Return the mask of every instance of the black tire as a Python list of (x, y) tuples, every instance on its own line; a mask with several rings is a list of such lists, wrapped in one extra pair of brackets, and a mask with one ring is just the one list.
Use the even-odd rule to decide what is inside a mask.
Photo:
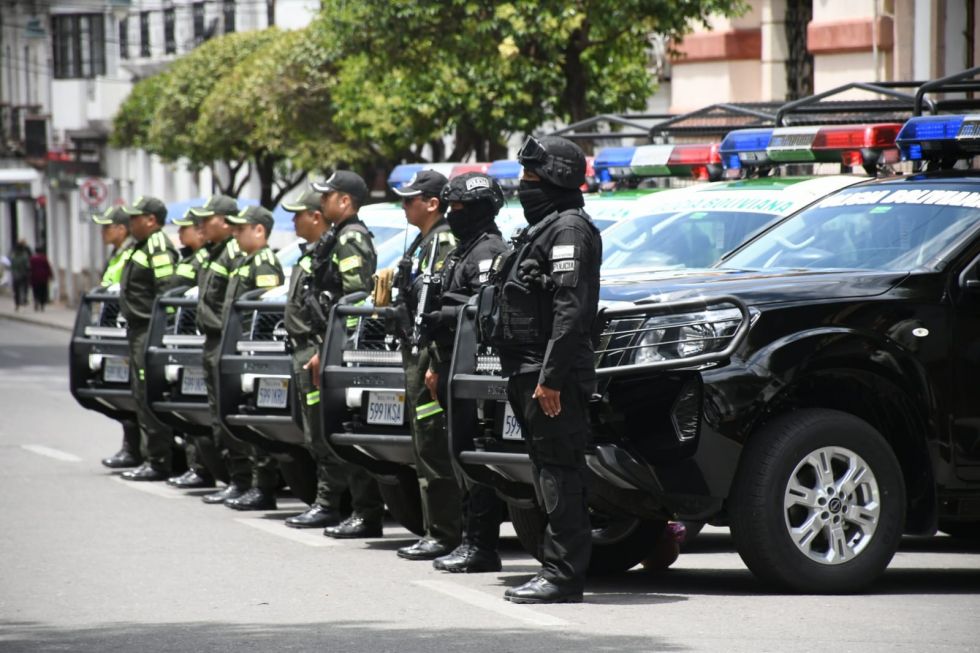
[[(593, 576), (620, 573), (628, 570), (643, 561), (655, 546), (663, 534), (667, 522), (632, 519), (611, 519), (593, 510), (593, 542), (592, 553), (588, 573)], [(537, 507), (524, 509), (510, 504), (508, 509), (511, 521), (519, 540), (526, 551), (540, 561), (542, 544), (547, 523), (546, 515)]]
[[(743, 451), (730, 498), (731, 530), (737, 550), (747, 566), (760, 580), (784, 589), (810, 593), (850, 593), (862, 590), (882, 574), (898, 547), (904, 526), (906, 505), (905, 486), (900, 465), (888, 442), (869, 424), (848, 413), (824, 409), (807, 409), (780, 416), (752, 435)], [(858, 486), (836, 485), (843, 476), (842, 468), (850, 464), (863, 471)], [(793, 527), (807, 527), (814, 536), (808, 539), (798, 535), (800, 545), (792, 536)], [(791, 476), (799, 487), (816, 486), (812, 493), (788, 492)], [(838, 531), (843, 536), (832, 544), (827, 535)], [(817, 467), (830, 468), (821, 478)], [(793, 502), (790, 508), (783, 508), (786, 500)]]
[(939, 525), (939, 530), (954, 538), (960, 539), (980, 541), (980, 523), (972, 522), (956, 522), (942, 521)]
[(421, 536), (425, 534), (420, 492), (417, 476), (400, 476), (397, 483), (385, 483), (379, 482), (380, 492), (389, 512), (394, 519), (412, 533)]

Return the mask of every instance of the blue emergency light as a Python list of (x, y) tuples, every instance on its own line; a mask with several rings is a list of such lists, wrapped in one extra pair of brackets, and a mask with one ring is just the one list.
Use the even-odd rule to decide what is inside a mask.
[(728, 133), (721, 143), (719, 149), (723, 164), (726, 169), (738, 169), (744, 167), (761, 166), (770, 162), (766, 150), (768, 146), (773, 132), (773, 128), (760, 128), (758, 129), (749, 129), (735, 130)]
[(619, 179), (628, 177), (632, 175), (631, 164), (637, 148), (633, 147), (609, 147), (600, 150), (595, 159), (593, 165), (596, 176), (602, 181), (607, 174), (610, 179)]
[(927, 159), (934, 156), (980, 151), (980, 115), (940, 115), (938, 116), (920, 116), (909, 119), (902, 128), (896, 140), (904, 158), (908, 160), (918, 160)]
[(409, 181), (414, 174), (424, 169), (423, 164), (401, 164), (396, 166), (391, 172), (387, 180), (389, 187), (393, 189), (398, 189)]
[(487, 174), (497, 180), (498, 184), (505, 189), (512, 189), (517, 187), (522, 173), (522, 167), (518, 161), (505, 159), (492, 162), (487, 171)]

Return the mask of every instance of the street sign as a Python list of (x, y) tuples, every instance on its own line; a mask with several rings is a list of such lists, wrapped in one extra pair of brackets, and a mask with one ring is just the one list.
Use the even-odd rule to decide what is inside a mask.
[(95, 177), (91, 177), (86, 179), (82, 182), (80, 187), (82, 200), (91, 207), (99, 207), (104, 203), (108, 195), (108, 188), (104, 182), (100, 179)]

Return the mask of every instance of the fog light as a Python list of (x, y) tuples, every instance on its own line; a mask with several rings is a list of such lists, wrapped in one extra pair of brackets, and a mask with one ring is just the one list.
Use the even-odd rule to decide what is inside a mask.
[(100, 354), (90, 354), (88, 357), (88, 366), (91, 371), (97, 371), (101, 370), (103, 362), (103, 356)]
[(165, 365), (165, 380), (169, 383), (173, 384), (178, 382), (180, 373), (182, 366), (176, 365)]

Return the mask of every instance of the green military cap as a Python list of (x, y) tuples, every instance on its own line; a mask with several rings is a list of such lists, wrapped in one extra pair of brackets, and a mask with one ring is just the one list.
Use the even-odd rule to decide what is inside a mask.
[(194, 213), (195, 208), (199, 209), (203, 207), (192, 207), (187, 210), (181, 218), (174, 218), (172, 221), (173, 224), (180, 227), (191, 226), (201, 226), (202, 218)]
[(228, 196), (219, 193), (211, 196), (204, 207), (198, 207), (189, 209), (195, 216), (204, 218), (216, 215), (233, 216), (239, 214), (239, 208), (236, 200)]
[(257, 205), (247, 207), (236, 215), (225, 216), (228, 223), (241, 225), (248, 224), (260, 224), (265, 227), (267, 236), (271, 233), (274, 225), (274, 215), (264, 207)]
[(141, 196), (131, 205), (124, 206), (123, 210), (131, 217), (143, 215), (155, 215), (161, 225), (165, 222), (167, 215), (167, 210), (166, 206), (160, 199), (150, 196)]
[(312, 190), (306, 190), (290, 203), (283, 203), (282, 208), (287, 211), (293, 213), (300, 213), (307, 210), (314, 211), (320, 210), (320, 203), (322, 194)]
[(101, 213), (93, 214), (91, 217), (94, 222), (99, 225), (108, 225), (113, 224), (129, 226), (129, 215), (124, 211), (122, 206), (112, 206)]

